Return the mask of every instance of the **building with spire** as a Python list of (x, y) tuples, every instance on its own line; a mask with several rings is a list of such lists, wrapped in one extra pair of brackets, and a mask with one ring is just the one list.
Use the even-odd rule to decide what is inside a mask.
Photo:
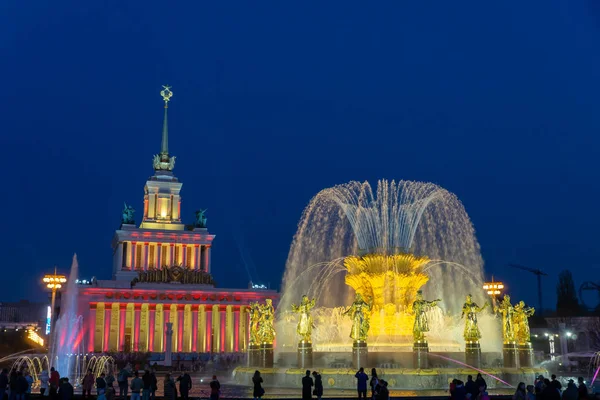
[(252, 301), (278, 300), (278, 292), (270, 290), (242, 289), (223, 289), (217, 287), (211, 275), (212, 267), (211, 247), (215, 236), (208, 231), (205, 210), (196, 211), (194, 224), (184, 225), (181, 216), (181, 183), (174, 174), (175, 157), (169, 153), (168, 118), (168, 105), (174, 93), (165, 85), (161, 93), (164, 103), (164, 116), (160, 154), (154, 155), (153, 164), (154, 174), (148, 178), (144, 187), (143, 212), (138, 226), (133, 207), (125, 204), (120, 227), (115, 233), (112, 241), (113, 255), (112, 279), (96, 281), (79, 287), (79, 312), (84, 318), (85, 343), (89, 352), (109, 352), (196, 353), (222, 353), (245, 352), (249, 335), (249, 306)]

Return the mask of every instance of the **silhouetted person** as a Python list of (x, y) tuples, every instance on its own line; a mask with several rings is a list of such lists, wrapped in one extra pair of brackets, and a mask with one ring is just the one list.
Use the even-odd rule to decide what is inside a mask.
[(61, 382), (58, 389), (58, 395), (60, 399), (61, 400), (71, 400), (73, 399), (74, 389), (70, 382), (69, 383), (69, 379), (65, 377), (65, 378), (60, 379)]
[(388, 382), (384, 380), (380, 380), (380, 385), (378, 391), (378, 400), (389, 400), (390, 396), (389, 398)]
[(588, 389), (584, 382), (584, 381), (583, 377), (579, 377), (578, 380), (578, 399), (587, 399), (588, 397)]
[(155, 400), (155, 395), (157, 388), (158, 390), (157, 384), (157, 380), (154, 367), (151, 369), (150, 376), (151, 387), (150, 394), (150, 400)]
[(49, 383), (50, 388), (49, 391), (51, 399), (52, 400), (56, 400), (57, 398), (57, 394), (60, 384), (61, 384), (60, 379), (60, 375), (58, 371), (57, 372), (53, 366), (51, 369)]
[(372, 399), (375, 400), (376, 398), (379, 386), (379, 381), (376, 369), (372, 367), (371, 374), (371, 379), (369, 383), (369, 385), (371, 389)]
[(216, 375), (213, 375), (212, 380), (210, 383), (210, 387), (211, 391), (210, 400), (218, 400), (220, 396), (220, 390), (221, 386), (219, 381), (217, 379)]
[(571, 378), (568, 382), (566, 389), (563, 391), (562, 396), (562, 400), (577, 400), (578, 398), (578, 391), (577, 387), (574, 382)]
[(368, 376), (364, 371), (365, 370), (362, 366), (356, 374), (355, 373), (355, 377), (357, 380), (357, 385), (358, 399), (366, 399)]
[(310, 375), (311, 375), (311, 371), (310, 370), (306, 370), (306, 374), (305, 375), (302, 379), (302, 399), (305, 400), (311, 400), (312, 398), (312, 390), (313, 384), (314, 386), (313, 380)]
[(152, 389), (152, 378), (149, 371), (145, 370), (144, 374), (142, 377), (143, 384), (142, 395), (142, 399), (145, 400), (149, 400), (151, 391)]
[(520, 382), (517, 387), (515, 392), (513, 396), (513, 400), (527, 400), (527, 396), (525, 383), (524, 382)]
[(179, 390), (182, 400), (188, 400), (189, 396), (189, 391), (192, 387), (192, 383), (190, 375), (184, 370), (182, 375), (177, 378), (177, 381), (179, 381)]
[(101, 373), (101, 375), (97, 378), (96, 379), (96, 386), (97, 394), (98, 396), (105, 393), (106, 391), (107, 384), (105, 378), (105, 373)]
[(87, 396), (91, 396), (91, 391), (95, 381), (93, 374), (91, 369), (90, 368), (85, 376), (82, 383), (82, 396), (84, 400)]
[(484, 387), (484, 391), (487, 391), (487, 384), (483, 377), (481, 373), (478, 373), (475, 380), (476, 387), (479, 389), (479, 387), (483, 386)]
[(464, 400), (466, 397), (467, 392), (466, 391), (464, 384), (461, 380), (457, 380), (455, 388), (451, 396), (452, 399), (457, 400)]
[(552, 385), (549, 379), (544, 379), (544, 387), (541, 393), (541, 398), (544, 400), (561, 400), (560, 392)]
[(552, 386), (560, 392), (562, 390), (562, 386), (560, 382), (555, 378), (557, 378), (555, 374), (552, 374), (551, 377), (551, 382), (550, 382)]
[(527, 400), (536, 400), (536, 398), (535, 389), (533, 385), (528, 385), (526, 386), (527, 396)]
[(316, 371), (313, 371), (312, 374), (314, 378), (314, 389), (313, 393), (317, 398), (317, 400), (321, 400), (321, 398), (323, 395), (323, 387), (322, 378), (320, 374)]
[(259, 399), (263, 396), (265, 392), (263, 388), (262, 387), (263, 379), (260, 374), (261, 373), (257, 370), (256, 370), (252, 379), (253, 385), (253, 396), (255, 400)]
[(172, 378), (170, 374), (166, 374), (164, 379), (163, 394), (165, 400), (176, 400), (176, 388), (175, 383)]
[(132, 375), (131, 373), (126, 366), (122, 366), (124, 367), (121, 369), (117, 375), (117, 381), (119, 388), (119, 396), (120, 396), (122, 400), (127, 400), (127, 398), (129, 387), (128, 380)]
[(474, 380), (473, 379), (472, 375), (468, 375), (467, 380), (465, 384), (465, 388), (467, 393), (471, 394), (471, 400), (475, 400), (476, 397), (479, 391), (477, 386)]
[(132, 380), (130, 384), (131, 394), (131, 400), (141, 400), (141, 392), (143, 388), (143, 380), (139, 377), (139, 373), (136, 369), (134, 373), (134, 377)]

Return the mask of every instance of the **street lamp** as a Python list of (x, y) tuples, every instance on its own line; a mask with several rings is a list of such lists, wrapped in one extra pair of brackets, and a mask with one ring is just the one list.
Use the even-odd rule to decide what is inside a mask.
[(46, 287), (51, 290), (52, 295), (51, 300), (50, 332), (54, 331), (53, 330), (53, 323), (55, 311), (55, 303), (56, 293), (67, 281), (66, 275), (57, 274), (56, 266), (55, 268), (54, 274), (46, 274), (42, 280)]
[(484, 283), (483, 288), (492, 299), (492, 304), (495, 309), (496, 305), (496, 297), (502, 294), (502, 292), (504, 288), (504, 286), (502, 282), (495, 282), (493, 277), (492, 275), (492, 280), (493, 281)]

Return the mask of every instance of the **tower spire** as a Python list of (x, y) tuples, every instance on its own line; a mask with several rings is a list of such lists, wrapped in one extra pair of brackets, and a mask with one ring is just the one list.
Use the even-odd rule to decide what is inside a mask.
[(172, 171), (175, 163), (175, 157), (170, 157), (168, 149), (168, 103), (173, 95), (171, 87), (167, 85), (162, 85), (163, 89), (160, 93), (164, 102), (164, 115), (162, 136), (161, 149), (160, 154), (154, 156), (154, 162), (153, 162), (155, 171)]

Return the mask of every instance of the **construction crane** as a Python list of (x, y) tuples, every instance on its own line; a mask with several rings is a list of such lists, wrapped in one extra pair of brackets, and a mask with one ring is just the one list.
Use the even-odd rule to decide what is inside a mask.
[(587, 281), (589, 282), (585, 282), (580, 286), (579, 291), (579, 295), (581, 304), (585, 309), (589, 310), (592, 309), (588, 307), (585, 303), (583, 295), (583, 292), (588, 290), (592, 291), (593, 290), (598, 291), (599, 295), (600, 293), (600, 284), (599, 284)]
[(547, 276), (548, 274), (539, 269), (530, 268), (528, 267), (516, 264), (509, 264), (510, 267), (526, 271), (532, 273), (537, 276), (538, 294), (538, 302), (539, 310), (538, 315), (542, 316), (543, 310), (542, 292), (541, 277), (543, 276)]

